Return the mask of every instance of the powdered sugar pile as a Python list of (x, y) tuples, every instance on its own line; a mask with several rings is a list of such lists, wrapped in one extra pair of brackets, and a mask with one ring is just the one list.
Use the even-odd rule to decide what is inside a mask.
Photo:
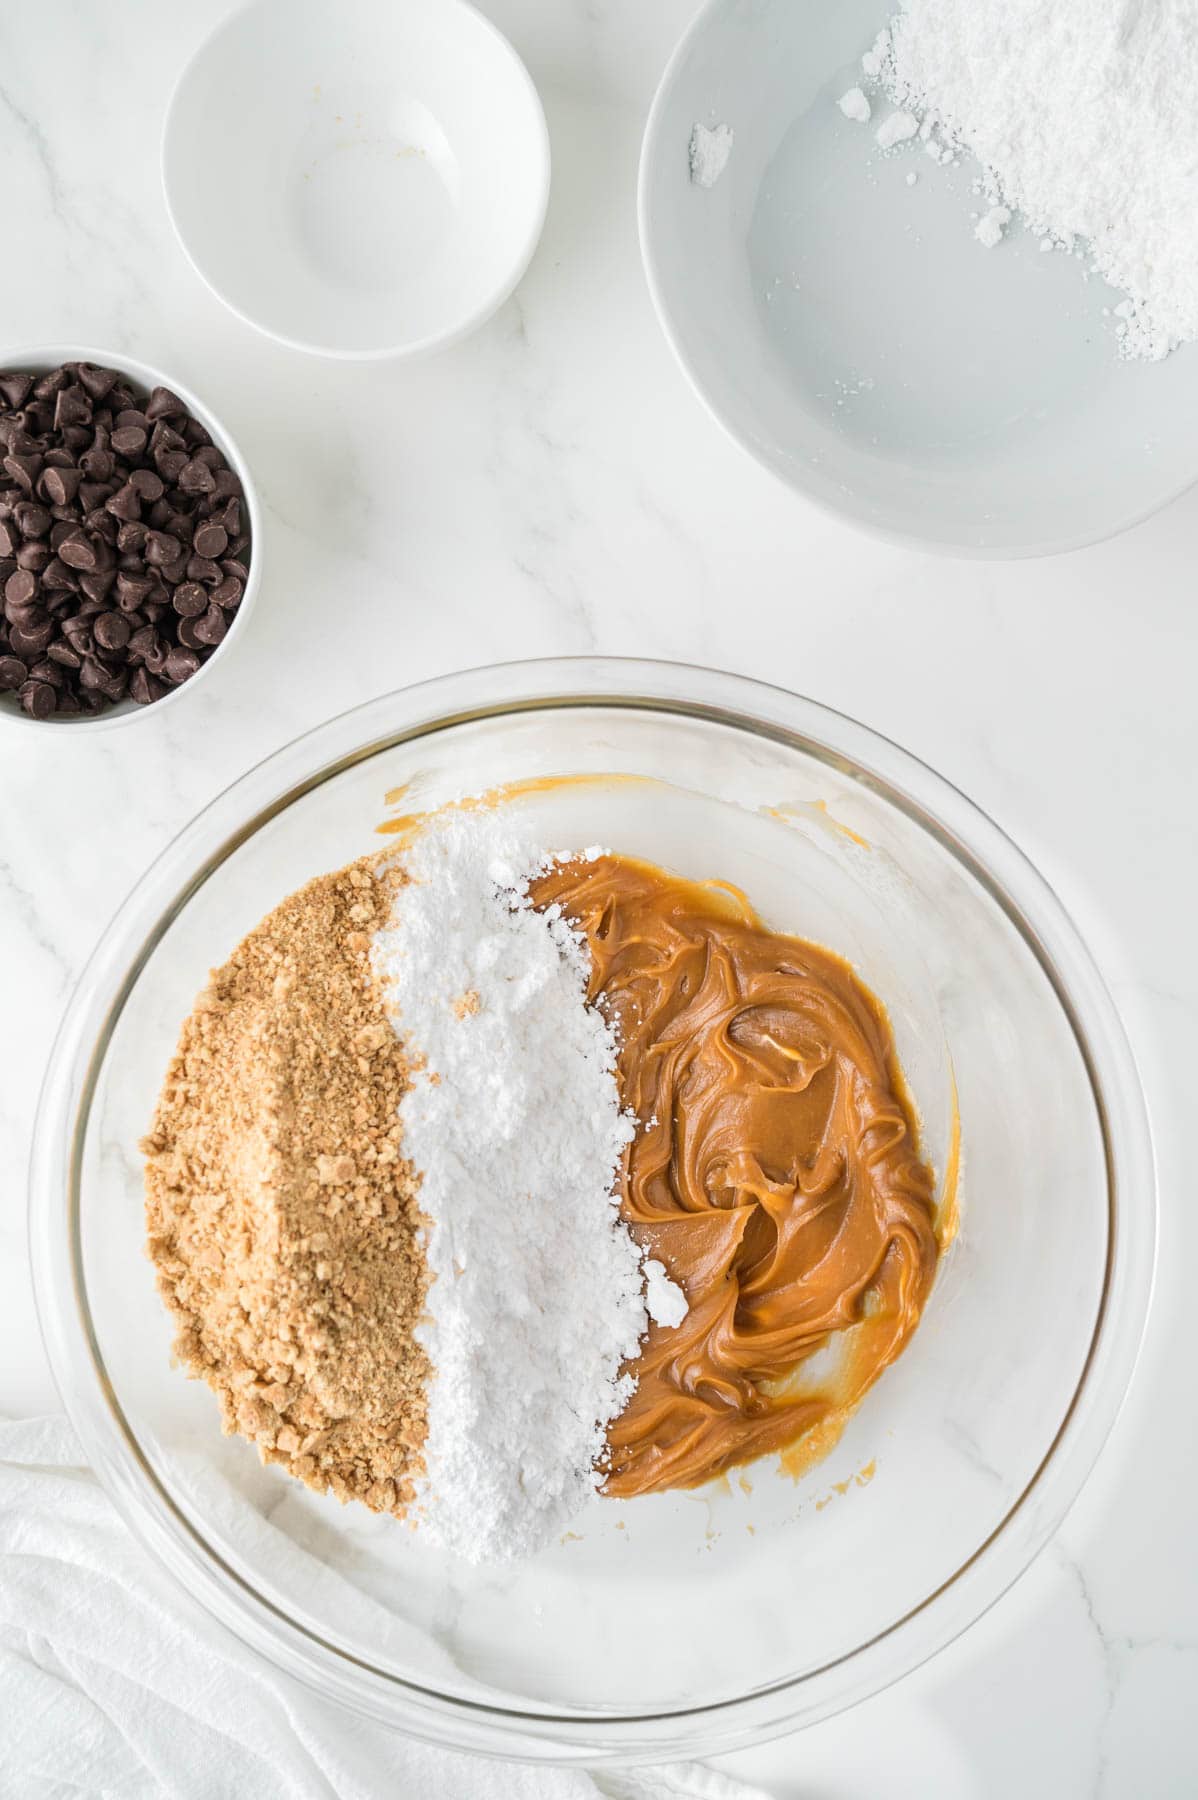
[(924, 147), (945, 139), (936, 155), (962, 145), (980, 160), (988, 206), (976, 234), (989, 248), (1003, 236), (1003, 210), (1018, 211), (1041, 238), (1070, 250), (1083, 247), (1094, 269), (1128, 296), (1116, 313), (1125, 354), (1155, 359), (1198, 335), (1198, 9), (1192, 0), (907, 0), (863, 59), (865, 80), (880, 84), (904, 115), (921, 119)]
[(417, 1508), (422, 1530), (469, 1561), (503, 1561), (532, 1553), (559, 1533), (595, 1489), (606, 1424), (624, 1408), (632, 1385), (619, 1371), (648, 1328), (646, 1301), (662, 1323), (678, 1323), (686, 1302), (659, 1265), (645, 1262), (618, 1213), (612, 1190), (619, 1160), (635, 1126), (620, 1110), (612, 1027), (586, 1000), (587, 946), (556, 908), (532, 910), (528, 877), (553, 860), (485, 811), (451, 810), (430, 820), (403, 861), (410, 883), (399, 890), (389, 927), (375, 936), (375, 964), (388, 987), (395, 1028), (424, 1066), (401, 1105), (405, 1152), (422, 1175), (420, 1205), (429, 1218), (430, 1320), (418, 1332), (433, 1365), (426, 1461)]

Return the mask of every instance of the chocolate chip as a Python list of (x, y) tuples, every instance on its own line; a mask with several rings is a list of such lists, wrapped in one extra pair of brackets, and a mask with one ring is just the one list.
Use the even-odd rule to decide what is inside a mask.
[(186, 462), (177, 475), (178, 484), (184, 492), (206, 494), (214, 491), (215, 478), (210, 467), (194, 457)]
[(48, 542), (35, 539), (30, 539), (23, 543), (17, 552), (16, 561), (20, 568), (39, 573), (46, 567), (51, 559), (51, 551)]
[(86, 425), (92, 420), (93, 405), (90, 397), (80, 387), (64, 387), (57, 395), (54, 417), (54, 428), (61, 431), (71, 427)]
[(153, 591), (153, 584), (148, 578), (121, 571), (115, 578), (117, 603), (122, 610), (129, 611), (139, 606)]
[(101, 434), (97, 433), (97, 439), (89, 449), (80, 455), (80, 467), (86, 477), (95, 482), (106, 482), (112, 479), (116, 466), (116, 459), (106, 445), (99, 442)]
[(152, 503), (162, 498), (165, 491), (163, 480), (154, 471), (143, 467), (135, 469), (130, 473), (129, 484), (143, 503)]
[(3, 620), (6, 639), (11, 644), (13, 632), (25, 633), (27, 641), (24, 648), (18, 648), (15, 653), (28, 660), (29, 641), (35, 640), (45, 627), (49, 628), (48, 640), (56, 635), (55, 623), (47, 609), (36, 601), (18, 609), (7, 604)]
[(181, 449), (158, 452), (155, 457), (155, 467), (164, 482), (176, 481), (188, 462), (186, 451)]
[(219, 585), (211, 590), (211, 600), (226, 611), (235, 608), (242, 598), (243, 584), (236, 576), (226, 575)]
[(127, 654), (130, 661), (140, 662), (148, 654), (152, 654), (159, 641), (157, 633), (152, 625), (147, 624), (138, 627), (131, 635), (127, 647)]
[(117, 379), (117, 374), (113, 370), (82, 362), (75, 365), (75, 371), (78, 382), (89, 395), (94, 403), (99, 403), (109, 394)]
[(131, 480), (105, 500), (105, 508), (117, 520), (124, 523), (140, 521), (141, 516), (141, 498)]
[(43, 498), (55, 506), (62, 507), (70, 505), (78, 491), (82, 477), (81, 472), (76, 468), (69, 469), (56, 466), (46, 467), (39, 479), (38, 490)]
[(187, 617), (179, 620), (176, 630), (178, 642), (189, 650), (198, 651), (203, 647), (204, 641), (197, 630), (198, 619)]
[(218, 606), (212, 605), (194, 624), (194, 635), (201, 645), (214, 646), (220, 643), (226, 635), (228, 623), (224, 614)]
[(149, 566), (160, 567), (176, 562), (183, 552), (183, 547), (177, 539), (164, 532), (152, 529), (147, 535), (145, 543), (145, 561)]
[(139, 425), (122, 425), (112, 433), (111, 442), (112, 450), (121, 457), (131, 459), (140, 455), (145, 449), (148, 439), (145, 429)]
[(130, 676), (128, 692), (130, 699), (140, 705), (150, 704), (163, 697), (168, 690), (167, 684), (149, 673), (145, 667), (135, 668)]
[(4, 622), (9, 629), (16, 627), (28, 631), (35, 631), (49, 618), (48, 610), (41, 604), (39, 597), (19, 605), (6, 600), (4, 606)]
[(228, 545), (228, 534), (225, 528), (220, 524), (210, 522), (201, 525), (195, 532), (193, 540), (193, 548), (198, 556), (215, 562), (223, 555)]
[(55, 589), (74, 592), (78, 589), (78, 577), (62, 561), (60, 557), (53, 557), (42, 572), (41, 581), (42, 589)]
[(171, 603), (174, 610), (181, 618), (197, 617), (206, 611), (209, 603), (208, 596), (203, 587), (194, 582), (185, 582), (175, 588)]
[(39, 538), (48, 536), (52, 522), (50, 513), (43, 507), (31, 501), (19, 505), (16, 510), (16, 523), (25, 538)]
[(47, 658), (66, 668), (77, 670), (81, 667), (83, 657), (65, 640), (60, 640), (48, 646)]
[(0, 394), (7, 408), (13, 411), (19, 411), (24, 405), (33, 387), (33, 376), (14, 372), (0, 374)]
[(70, 647), (79, 657), (81, 667), (82, 661), (94, 652), (94, 645), (89, 624), (85, 630), (82, 626), (77, 625), (76, 630), (68, 639)]
[(15, 625), (10, 628), (9, 635), (10, 648), (13, 654), (25, 661), (36, 661), (47, 648), (54, 634), (54, 625), (47, 619), (45, 623), (29, 629)]
[(78, 529), (65, 539), (59, 547), (59, 557), (62, 562), (74, 569), (87, 571), (94, 570), (97, 565), (97, 554), (94, 542), (86, 536), (82, 530)]
[(80, 576), (79, 585), (80, 590), (90, 601), (105, 602), (116, 579), (116, 570), (102, 569), (94, 572), (85, 573)]
[(33, 389), (33, 398), (39, 401), (52, 399), (60, 390), (68, 385), (72, 375), (71, 365), (63, 365), (36, 379)]
[(65, 687), (67, 678), (62, 666), (46, 657), (35, 664), (30, 670), (30, 679), (46, 682), (57, 691)]
[(142, 653), (142, 661), (148, 672), (156, 676), (164, 676), (168, 656), (173, 648), (156, 633), (156, 641), (152, 648)]
[(164, 672), (167, 680), (178, 686), (195, 674), (200, 665), (200, 659), (194, 648), (186, 647), (178, 647), (170, 650), (166, 658)]
[[(0, 690), (11, 691), (20, 687), (28, 677), (28, 666), (15, 655), (0, 656)], [(0, 381), (0, 391), (4, 391), (3, 386), (3, 377)]]
[(201, 556), (193, 555), (188, 561), (186, 571), (189, 579), (213, 587), (219, 584), (222, 578), (222, 571), (217, 563)]
[(150, 449), (153, 455), (165, 452), (186, 451), (186, 444), (182, 436), (167, 424), (159, 420), (155, 424), (151, 434)]
[(27, 495), (32, 495), (35, 483), (41, 470), (41, 457), (35, 453), (23, 454), (10, 453), (3, 461), (3, 468), (24, 491)]
[(103, 506), (114, 491), (116, 484), (110, 481), (91, 480), (82, 482), (79, 489), (79, 501), (85, 512), (90, 513)]
[(21, 535), (14, 517), (0, 519), (0, 556), (7, 558), (15, 558), (21, 546)]
[(132, 634), (130, 624), (120, 611), (106, 611), (96, 617), (93, 629), (94, 639), (97, 646), (106, 651), (116, 651), (125, 648)]
[(55, 712), (57, 705), (57, 696), (53, 687), (44, 681), (26, 680), (18, 690), (18, 697), (22, 708), (26, 714), (35, 719), (46, 719)]
[(39, 583), (31, 572), (18, 568), (6, 581), (4, 590), (6, 609), (11, 606), (20, 607), (26, 606), (36, 597)]
[(162, 385), (152, 389), (149, 401), (145, 409), (146, 418), (153, 421), (174, 417), (186, 417), (187, 410), (183, 402), (170, 390)]

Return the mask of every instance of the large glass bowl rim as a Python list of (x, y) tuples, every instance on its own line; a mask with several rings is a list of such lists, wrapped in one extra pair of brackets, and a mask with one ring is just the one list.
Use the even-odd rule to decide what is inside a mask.
[[(1151, 1136), (1137, 1070), (1115, 1007), (1081, 937), (1051, 888), (998, 826), (930, 767), (853, 719), (777, 687), (693, 665), (581, 656), (499, 664), (429, 680), (378, 698), (309, 731), (256, 765), (214, 799), (152, 864), (113, 919), (80, 977), (55, 1041), (39, 1104), (30, 1174), (29, 1229), (37, 1308), (56, 1383), (92, 1464), (134, 1531), (208, 1611), (274, 1663), (356, 1710), (434, 1741), (498, 1755), (615, 1762), (723, 1750), (823, 1718), (877, 1691), (944, 1647), (1001, 1596), (1048, 1540), (1073, 1502), (1118, 1414), (1138, 1355), (1151, 1294), (1156, 1244), (1156, 1181)], [(682, 715), (732, 727), (801, 751), (882, 796), (937, 840), (1001, 908), (1039, 962), (1073, 1031), (1091, 1085), (1106, 1159), (1110, 1231), (1104, 1286), (1088, 1356), (1068, 1411), (1040, 1465), (1006, 1515), (966, 1562), (914, 1608), (867, 1642), (822, 1666), (719, 1701), (646, 1714), (597, 1714), (485, 1703), (440, 1693), (381, 1670), (291, 1619), (232, 1570), (177, 1508), (141, 1450), (106, 1373), (88, 1306), (79, 1230), (81, 1153), (96, 1081), (116, 1020), (150, 954), (190, 898), (236, 849), (304, 793), (382, 751), (465, 723), (531, 711), (598, 707)]]

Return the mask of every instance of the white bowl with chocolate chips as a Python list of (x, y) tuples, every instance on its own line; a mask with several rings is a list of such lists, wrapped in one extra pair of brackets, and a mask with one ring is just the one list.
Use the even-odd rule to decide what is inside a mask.
[(120, 725), (191, 692), (231, 643), (254, 601), (258, 584), (259, 504), (243, 458), (227, 431), (189, 390), (150, 365), (90, 348), (37, 346), (0, 353), (0, 726), (55, 726), (79, 731)]

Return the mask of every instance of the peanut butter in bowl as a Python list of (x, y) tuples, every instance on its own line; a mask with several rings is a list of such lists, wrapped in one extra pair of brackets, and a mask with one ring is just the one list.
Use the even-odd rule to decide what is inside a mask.
[[(633, 1367), (636, 1391), (609, 1431), (605, 1493), (621, 1498), (700, 1483), (769, 1452), (811, 1447), (812, 1457), (830, 1449), (837, 1427), (909, 1340), (930, 1292), (939, 1253), (932, 1172), (920, 1156), (912, 1111), (883, 1010), (842, 959), (801, 939), (768, 930), (743, 894), (720, 883), (692, 883), (641, 862), (613, 856), (556, 868), (532, 884), (537, 905), (557, 904), (584, 932), (592, 956), (591, 993), (619, 1023), (621, 1097), (642, 1124), (620, 1167), (620, 1206), (632, 1231), (684, 1290), (690, 1310), (676, 1328), (652, 1325)], [(804, 1366), (836, 1341), (845, 1352), (814, 1388), (802, 1382)]]

